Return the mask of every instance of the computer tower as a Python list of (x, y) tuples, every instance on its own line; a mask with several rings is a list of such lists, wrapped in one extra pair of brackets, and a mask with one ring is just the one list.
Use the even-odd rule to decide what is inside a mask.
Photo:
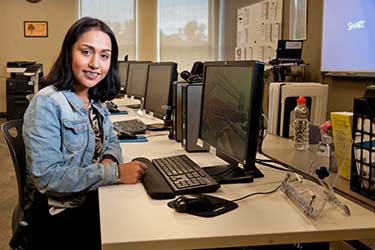
[(183, 127), (183, 134), (182, 145), (185, 150), (189, 152), (205, 151), (209, 151), (209, 146), (204, 142), (202, 147), (197, 145), (197, 141), (199, 133), (201, 107), (202, 95), (202, 83), (192, 83), (187, 85), (182, 85), (182, 91)]
[(173, 138), (178, 142), (181, 142), (183, 138), (182, 125), (183, 121), (182, 94), (182, 86), (187, 85), (188, 85), (188, 83), (184, 81), (177, 81), (173, 83), (173, 118), (172, 116), (173, 122), (172, 130), (173, 134)]

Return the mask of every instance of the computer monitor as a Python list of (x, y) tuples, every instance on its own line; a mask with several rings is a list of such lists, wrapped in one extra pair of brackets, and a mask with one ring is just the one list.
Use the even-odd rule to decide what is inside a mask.
[(278, 40), (278, 45), (276, 53), (276, 59), (280, 61), (281, 62), (286, 61), (293, 62), (293, 61), (297, 62), (301, 60), (302, 58), (302, 53), (303, 41), (301, 40)]
[(160, 62), (158, 63), (153, 63), (149, 64), (149, 69), (148, 73), (146, 94), (144, 100), (144, 107), (145, 111), (149, 113), (152, 112), (155, 117), (162, 119), (166, 122), (171, 121), (172, 107), (172, 88), (173, 82), (177, 80), (177, 64), (173, 62)]
[(200, 129), (198, 139), (198, 145), (204, 142), (210, 145), (212, 151), (216, 151), (217, 156), (225, 160), (230, 165), (209, 167), (203, 168), (220, 183), (227, 183), (250, 182), (256, 177), (261, 177), (264, 175), (255, 167), (255, 162), (258, 145), (259, 130), (261, 115), (263, 91), (263, 78), (264, 64), (257, 61), (221, 61), (219, 62), (204, 62), (204, 70), (202, 100), (200, 125)]
[(145, 94), (147, 79), (149, 63), (151, 63), (147, 61), (128, 61), (128, 73), (126, 89), (125, 94), (129, 97), (133, 97), (137, 99), (141, 99), (144, 98)]
[(118, 71), (120, 79), (120, 90), (121, 92), (125, 92), (126, 87), (127, 83), (128, 71), (128, 65), (130, 64), (126, 61), (118, 61)]

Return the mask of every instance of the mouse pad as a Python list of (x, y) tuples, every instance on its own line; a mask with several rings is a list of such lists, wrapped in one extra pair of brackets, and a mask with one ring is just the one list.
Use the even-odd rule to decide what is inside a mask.
[(111, 115), (121, 115), (128, 114), (128, 111), (114, 111), (116, 112), (111, 112)]
[[(187, 213), (198, 216), (203, 217), (214, 217), (228, 212), (237, 208), (238, 206), (239, 205), (231, 201), (217, 197), (208, 195), (205, 195), (208, 200), (213, 204), (213, 208), (212, 210), (204, 211), (197, 211), (185, 212)], [(173, 208), (173, 206), (174, 200), (169, 202), (168, 201), (168, 206), (172, 208)]]
[(137, 136), (137, 138), (133, 139), (119, 139), (120, 143), (135, 142), (148, 142), (148, 139), (144, 136)]

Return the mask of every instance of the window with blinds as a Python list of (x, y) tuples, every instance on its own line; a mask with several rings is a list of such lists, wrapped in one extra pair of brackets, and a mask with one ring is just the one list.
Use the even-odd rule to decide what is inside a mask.
[(105, 22), (105, 23), (109, 25), (115, 34), (119, 47), (119, 60), (124, 60), (124, 58), (127, 54), (130, 58), (136, 58), (136, 29), (135, 6), (135, 0), (81, 0), (81, 17), (88, 16), (98, 18)]
[[(216, 0), (81, 0), (81, 17), (86, 16), (90, 16), (98, 18), (104, 21), (113, 29), (119, 44), (119, 60), (123, 60), (125, 55), (129, 55), (129, 59), (137, 59), (138, 54), (140, 47), (154, 48), (149, 51), (155, 51), (155, 54), (145, 55), (145, 50), (143, 50), (142, 59), (162, 61), (173, 61), (178, 63), (178, 71), (187, 70), (191, 70), (192, 66), (195, 61), (202, 61), (213, 60), (216, 58), (212, 54), (214, 41), (213, 30), (213, 4)], [(137, 39), (137, 32), (144, 32), (144, 30), (156, 36), (154, 40), (145, 41)], [(155, 8), (155, 16), (143, 15), (139, 15), (144, 11), (149, 12), (138, 7), (140, 1), (149, 8)], [(148, 20), (143, 20), (137, 24), (137, 18), (140, 16), (146, 16)], [(150, 27), (155, 27), (154, 32), (150, 31)], [(145, 25), (148, 27), (139, 27), (139, 25)], [(155, 23), (158, 25), (149, 25)]]
[(179, 71), (186, 70), (190, 70), (195, 61), (204, 61), (211, 60), (211, 24), (210, 20), (211, 16), (211, 0), (158, 0), (158, 55), (161, 61), (173, 61), (178, 62)]

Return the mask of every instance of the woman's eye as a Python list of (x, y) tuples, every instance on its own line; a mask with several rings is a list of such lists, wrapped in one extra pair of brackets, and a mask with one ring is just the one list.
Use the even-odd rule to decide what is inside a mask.
[(92, 52), (88, 50), (84, 50), (83, 49), (82, 54), (86, 55), (90, 55), (91, 53)]
[(110, 57), (110, 56), (106, 54), (102, 54), (102, 58), (105, 59), (109, 59)]

